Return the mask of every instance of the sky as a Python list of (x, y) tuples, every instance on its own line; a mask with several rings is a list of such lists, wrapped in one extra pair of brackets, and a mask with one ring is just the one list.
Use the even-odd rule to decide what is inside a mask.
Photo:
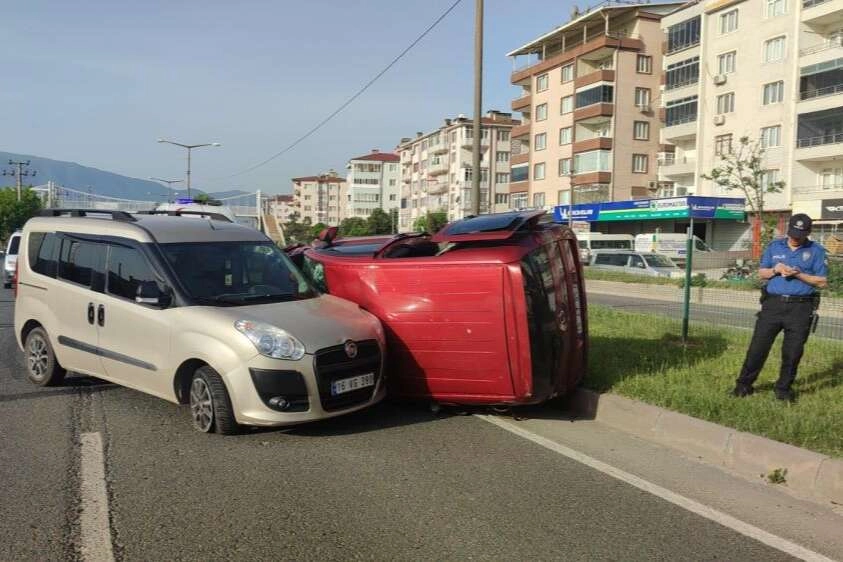
[[(163, 137), (187, 144), (220, 142), (223, 146), (193, 151), (193, 185), (211, 192), (232, 189), (283, 193), (291, 191), (290, 178), (323, 172), (332, 168), (345, 176), (347, 160), (374, 149), (393, 150), (401, 138), (436, 129), (447, 116), (471, 115), (473, 100), (473, 46), (474, 0), (464, 0), (431, 33), (347, 109), (290, 152), (251, 172), (240, 173), (275, 154), (332, 112), (393, 59), (455, 0), (406, 1), (366, 0), (251, 1), (183, 0), (128, 2), (81, 0), (77, 2), (28, 0), (4, 11), (4, 47), (0, 52), (3, 81), (0, 87), (0, 150), (70, 161), (134, 177), (184, 178), (185, 149), (155, 142)], [(484, 108), (508, 111), (517, 91), (508, 81), (513, 64), (505, 54), (568, 20), (572, 2), (555, 0), (485, 0)]]

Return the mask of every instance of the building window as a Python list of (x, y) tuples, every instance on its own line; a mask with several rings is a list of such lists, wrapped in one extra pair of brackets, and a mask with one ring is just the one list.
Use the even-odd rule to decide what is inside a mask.
[(563, 158), (558, 160), (558, 176), (568, 176), (571, 172), (571, 163), (573, 161), (569, 158)]
[(497, 193), (499, 194), (495, 194), (495, 204), (501, 205), (502, 204), (507, 204), (509, 199), (509, 195), (507, 194), (503, 194)]
[(735, 9), (720, 15), (720, 34), (732, 33), (738, 29), (738, 10)]
[(783, 81), (776, 81), (776, 82), (765, 84), (763, 90), (763, 105), (767, 105), (779, 103), (783, 102), (784, 92), (784, 85)]
[(495, 177), (496, 183), (497, 184), (508, 184), (509, 182), (509, 174), (507, 173), (496, 173)]
[(775, 126), (767, 127), (762, 128), (760, 142), (762, 148), (772, 148), (781, 146), (781, 128), (780, 124)]
[(652, 74), (652, 57), (650, 56), (638, 54), (636, 62), (636, 69), (637, 73), (646, 74)]
[(534, 139), (534, 151), (540, 151), (546, 149), (546, 133), (540, 133), (535, 135)]
[(569, 113), (573, 111), (573, 96), (566, 96), (561, 99), (561, 114), (565, 114)]
[(765, 41), (763, 53), (763, 62), (768, 63), (783, 60), (785, 53), (785, 36), (781, 36)]
[(510, 194), (510, 207), (513, 209), (521, 209), (527, 206), (528, 194), (524, 192), (520, 193)]
[(763, 172), (760, 179), (760, 187), (765, 191), (769, 189), (774, 186), (780, 181), (780, 173), (778, 169), (771, 169)]
[(690, 47), (699, 44), (700, 40), (701, 18), (702, 17), (698, 16), (674, 25), (668, 28), (668, 43), (667, 54), (679, 51)]
[(394, 187), (396, 184), (396, 178), (395, 180), (394, 178), (389, 180), (389, 185), (390, 187)]
[(818, 176), (819, 186), (823, 189), (838, 189), (843, 188), (843, 168), (823, 168)]
[(576, 93), (576, 108), (580, 108), (599, 103), (612, 103), (613, 99), (613, 86), (605, 84)]
[(513, 183), (524, 181), (527, 181), (529, 178), (529, 166), (525, 164), (521, 166), (512, 166), (511, 171), (510, 181)]
[(545, 205), (545, 193), (533, 193), (533, 207), (538, 208), (543, 208)]
[(735, 95), (733, 91), (729, 93), (717, 96), (717, 106), (716, 110), (717, 114), (723, 114), (730, 113), (734, 112), (735, 104)]
[(510, 132), (505, 130), (498, 130), (497, 133), (497, 140), (500, 141), (508, 141), (510, 137)]
[(643, 121), (634, 121), (634, 140), (649, 140), (650, 126), (649, 122)]
[(766, 0), (766, 17), (774, 17), (784, 15), (786, 12), (786, 0)]
[(545, 163), (541, 162), (543, 163), (538, 163), (534, 165), (533, 172), (533, 180), (541, 180), (545, 179)]
[(508, 162), (509, 160), (509, 153), (505, 151), (497, 151), (496, 154), (496, 162)]
[(396, 201), (397, 199), (397, 195), (395, 194), (390, 194), (389, 197), (389, 201)]
[(638, 107), (648, 107), (650, 104), (650, 88), (644, 88), (636, 87), (635, 92), (635, 105)]
[(549, 80), (547, 74), (542, 74), (536, 78), (536, 91), (541, 92), (547, 90), (549, 86)]
[(572, 127), (564, 127), (559, 129), (559, 144), (562, 145), (570, 144), (572, 141)]
[(731, 154), (732, 150), (732, 142), (733, 134), (725, 134), (721, 135), (715, 136), (715, 155), (720, 156)]
[(542, 121), (547, 119), (547, 106), (546, 102), (536, 106), (536, 121)]
[(697, 117), (698, 100), (697, 95), (670, 101), (666, 103), (665, 118), (665, 126), (671, 126), (696, 121)]
[(557, 205), (568, 205), (570, 200), (570, 190), (559, 190), (557, 193)]
[(718, 74), (727, 74), (734, 73), (736, 69), (736, 51), (732, 51), (718, 56)]
[(574, 155), (574, 173), (579, 174), (598, 172), (606, 172), (611, 171), (611, 151), (607, 150), (597, 150), (581, 153)]
[(666, 70), (665, 89), (670, 90), (699, 82), (699, 56), (668, 65)]
[(561, 70), (561, 82), (564, 83), (572, 81), (574, 78), (574, 64), (569, 64), (562, 67)]
[(632, 171), (635, 173), (647, 173), (648, 169), (648, 155), (644, 154), (633, 154), (632, 163)]

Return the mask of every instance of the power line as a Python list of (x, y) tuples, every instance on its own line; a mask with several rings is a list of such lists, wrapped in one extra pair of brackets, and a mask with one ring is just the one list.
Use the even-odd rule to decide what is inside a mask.
[(211, 178), (204, 181), (213, 181), (233, 178), (252, 171), (265, 165), (288, 152), (315, 133), (342, 111), (366, 91), (398, 62), (456, 8), (463, 0), (456, 0), (412, 42), (386, 66), (335, 110), (309, 130), (283, 149), (266, 159), (250, 167), (230, 175)]

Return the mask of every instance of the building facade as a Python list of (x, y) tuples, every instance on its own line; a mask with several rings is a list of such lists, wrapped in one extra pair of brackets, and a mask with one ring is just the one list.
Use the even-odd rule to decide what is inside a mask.
[(573, 190), (574, 203), (611, 201), (651, 197), (657, 186), (656, 158), (659, 152), (659, 117), (654, 103), (659, 91), (663, 35), (660, 22), (663, 16), (679, 7), (680, 3), (605, 6), (583, 14), (573, 13), (571, 21), (509, 53), (517, 69), (511, 74), (511, 83), (522, 88), (521, 96), (512, 102), (512, 109), (522, 114), (522, 123), (512, 130), (510, 202), (513, 207), (543, 208), (569, 202)]
[(322, 223), (337, 227), (343, 218), (344, 204), (347, 198), (345, 180), (334, 171), (332, 170), (320, 175), (292, 178), (293, 190), (293, 203), (300, 222), (308, 222), (312, 224)]
[[(459, 219), (470, 213), (473, 170), (472, 152), (473, 142), (473, 120), (464, 116), (446, 120), (441, 127), (427, 134), (418, 132), (414, 138), (403, 138), (397, 148), (400, 160), (400, 194), (399, 231), (413, 231), (415, 221), (429, 212), (447, 211), (449, 221)], [(508, 209), (510, 172), (511, 131), (519, 122), (513, 120), (511, 114), (490, 110), (481, 120), (480, 207), (482, 213), (499, 212)]]
[(400, 177), (399, 162), (400, 158), (398, 154), (381, 152), (374, 148), (370, 154), (353, 158), (347, 164), (348, 174), (346, 179), (347, 191), (344, 218), (355, 217), (365, 219), (369, 217), (374, 209), (381, 209), (388, 213), (400, 207), (400, 190), (399, 183)]
[(278, 222), (282, 224), (290, 221), (293, 213), (297, 211), (293, 205), (294, 201), (294, 196), (291, 194), (285, 194), (283, 195), (277, 195), (269, 199), (268, 204), (269, 212), (275, 217)]

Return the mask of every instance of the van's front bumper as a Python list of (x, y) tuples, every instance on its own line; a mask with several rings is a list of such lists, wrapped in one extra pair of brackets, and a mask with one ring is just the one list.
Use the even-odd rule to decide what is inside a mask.
[[(382, 400), (386, 394), (383, 364), (383, 351), (378, 343), (374, 341), (360, 343), (363, 354), (360, 358), (347, 358), (341, 349), (330, 348), (311, 355), (305, 355), (300, 361), (285, 361), (259, 356), (223, 375), (229, 391), (236, 420), (242, 424), (260, 426), (277, 426), (294, 425), (338, 416), (366, 408)], [(374, 385), (336, 395), (331, 394), (331, 382), (369, 374), (374, 375)]]

